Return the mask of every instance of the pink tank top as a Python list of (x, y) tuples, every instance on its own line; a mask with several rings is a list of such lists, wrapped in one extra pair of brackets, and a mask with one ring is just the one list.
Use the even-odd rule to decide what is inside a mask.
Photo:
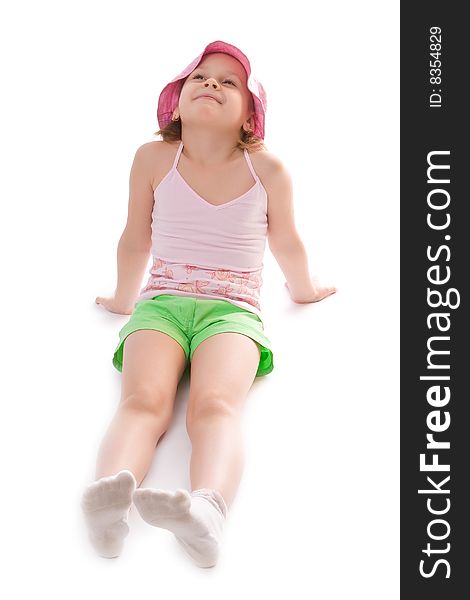
[(172, 167), (154, 191), (154, 206), (152, 216), (152, 249), (153, 261), (148, 282), (141, 292), (136, 302), (162, 294), (168, 294), (225, 300), (260, 315), (260, 291), (262, 284), (262, 272), (267, 230), (267, 192), (255, 172), (247, 150), (244, 150), (245, 159), (255, 181), (254, 185), (244, 194), (228, 202), (217, 206), (208, 202), (193, 190), (178, 172), (177, 165), (184, 145), (181, 141)]

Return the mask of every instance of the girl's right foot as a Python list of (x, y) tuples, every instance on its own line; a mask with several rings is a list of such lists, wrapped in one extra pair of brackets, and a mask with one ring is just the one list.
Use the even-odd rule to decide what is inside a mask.
[(125, 538), (129, 532), (127, 521), (128, 514), (132, 503), (132, 497), (136, 487), (136, 481), (133, 473), (127, 470), (123, 470), (115, 475), (102, 478), (90, 484), (86, 487), (81, 500), (81, 505), (88, 531), (88, 536), (96, 552), (101, 556), (107, 558), (113, 558), (120, 555)]

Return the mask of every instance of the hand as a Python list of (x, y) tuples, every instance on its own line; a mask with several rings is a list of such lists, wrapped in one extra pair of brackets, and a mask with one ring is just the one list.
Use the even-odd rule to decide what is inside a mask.
[(312, 277), (311, 280), (312, 286), (311, 291), (307, 295), (300, 297), (295, 297), (291, 294), (290, 289), (286, 281), (285, 285), (291, 295), (292, 300), (296, 303), (309, 303), (318, 302), (335, 293), (336, 293), (337, 289), (335, 286), (327, 286), (321, 285), (317, 277)]
[(134, 307), (124, 306), (116, 301), (115, 296), (112, 297), (97, 297), (95, 301), (96, 304), (100, 304), (104, 306), (104, 308), (113, 313), (129, 315), (133, 313)]

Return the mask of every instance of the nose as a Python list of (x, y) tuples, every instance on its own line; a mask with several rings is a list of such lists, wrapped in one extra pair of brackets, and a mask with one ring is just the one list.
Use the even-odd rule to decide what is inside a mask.
[(211, 77), (207, 79), (204, 85), (207, 86), (209, 85), (215, 89), (217, 89), (220, 87), (216, 79), (212, 77)]

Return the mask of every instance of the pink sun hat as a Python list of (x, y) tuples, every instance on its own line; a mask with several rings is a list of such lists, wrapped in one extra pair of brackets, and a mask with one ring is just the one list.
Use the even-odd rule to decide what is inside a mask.
[(162, 129), (171, 122), (171, 118), (174, 110), (178, 104), (180, 94), (184, 79), (196, 68), (206, 54), (218, 52), (225, 53), (237, 59), (243, 66), (247, 74), (247, 88), (252, 94), (254, 106), (254, 134), (264, 140), (265, 128), (265, 113), (267, 109), (267, 102), (266, 93), (261, 83), (252, 76), (250, 63), (246, 55), (239, 49), (231, 44), (218, 40), (207, 45), (201, 54), (190, 63), (183, 71), (164, 87), (159, 97), (157, 115), (160, 129)]

